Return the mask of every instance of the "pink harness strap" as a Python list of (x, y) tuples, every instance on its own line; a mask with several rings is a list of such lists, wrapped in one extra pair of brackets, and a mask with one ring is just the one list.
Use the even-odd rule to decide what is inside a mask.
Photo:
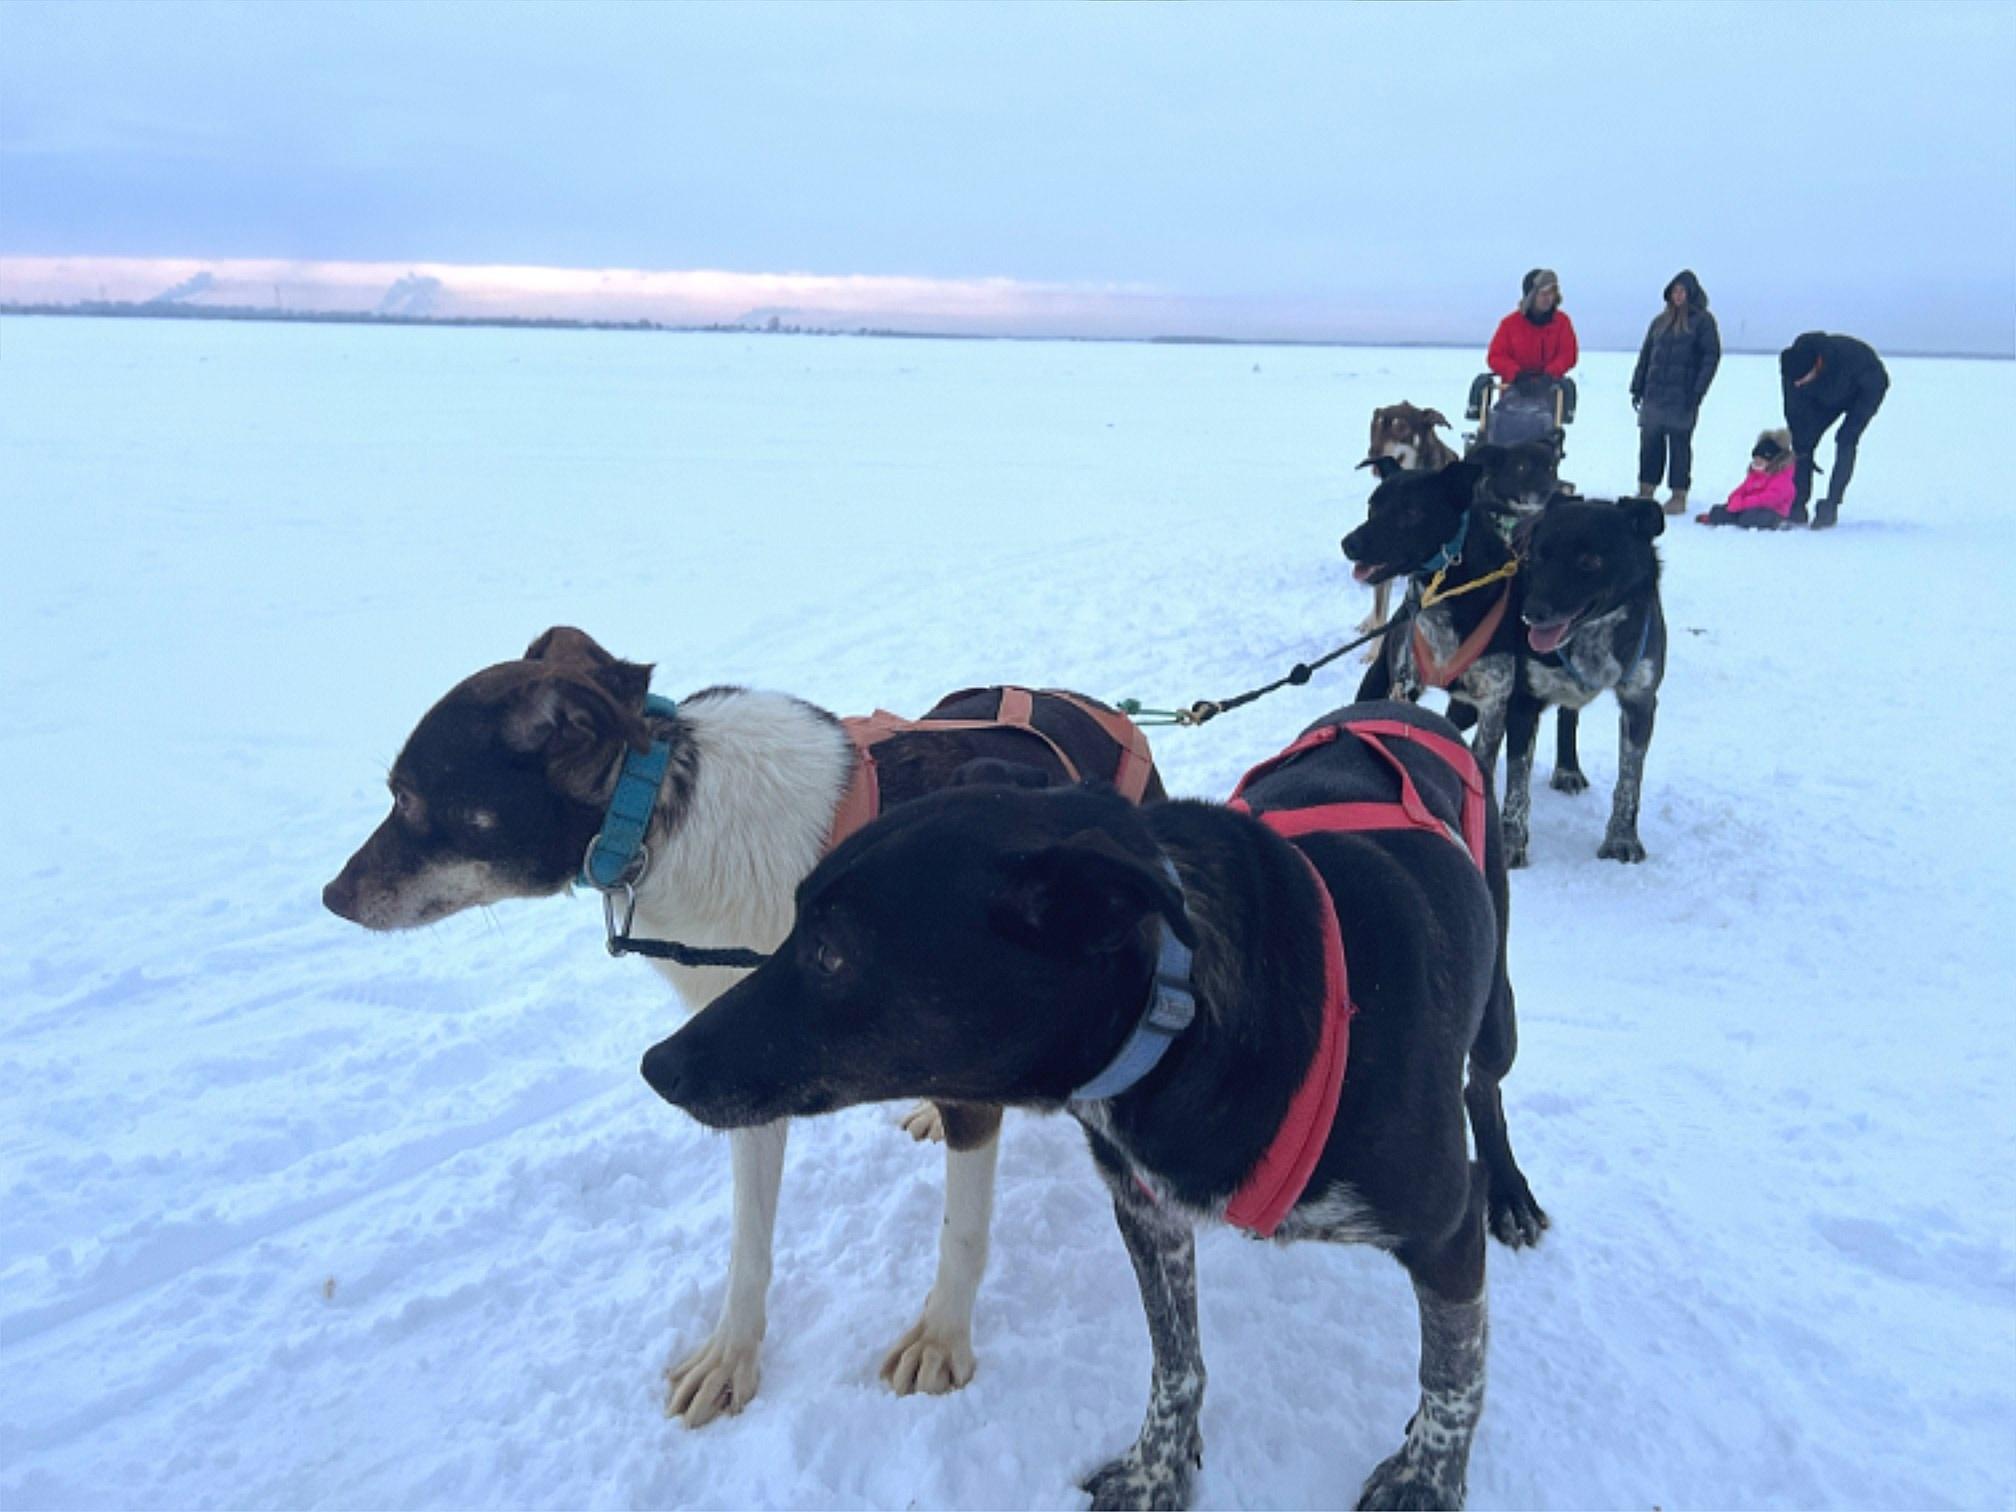
[[(1401, 789), (1398, 801), (1349, 802), (1258, 813), (1252, 816), (1286, 839), (1315, 834), (1415, 828), (1462, 844), (1481, 872), (1485, 865), (1486, 806), (1481, 772), (1466, 745), (1399, 719), (1370, 719), (1347, 725), (1329, 725), (1310, 732), (1241, 778), (1229, 806), (1252, 813), (1242, 794), (1250, 783), (1300, 754), (1350, 733), (1396, 771)], [(1332, 1131), (1348, 1058), (1349, 1024), (1356, 1007), (1349, 999), (1347, 964), (1334, 903), (1317, 867), (1298, 847), (1316, 890), (1323, 928), (1326, 992), (1319, 1043), (1279, 1130), (1225, 1208), (1226, 1220), (1261, 1237), (1270, 1237), (1301, 1197)], [(1409, 740), (1432, 752), (1459, 776), (1464, 790), (1460, 839), (1425, 804), (1407, 768), (1387, 744), (1387, 740)]]

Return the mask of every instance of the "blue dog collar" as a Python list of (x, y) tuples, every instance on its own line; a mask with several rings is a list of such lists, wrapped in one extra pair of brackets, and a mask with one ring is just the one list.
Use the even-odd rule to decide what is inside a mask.
[[(670, 757), (669, 742), (655, 740), (645, 753), (626, 752), (621, 772), (598, 834), (587, 849), (580, 875), (581, 883), (604, 893), (634, 882), (648, 861), (643, 845)], [(653, 694), (645, 697), (644, 714), (669, 719), (677, 712), (674, 700)]]
[[(1111, 1062), (1100, 1073), (1071, 1093), (1071, 1101), (1095, 1101), (1111, 1098), (1130, 1089), (1151, 1072), (1175, 1040), (1187, 1029), (1195, 1017), (1195, 994), (1189, 977), (1194, 954), (1165, 922), (1160, 925), (1160, 941), (1150, 997), (1142, 1018)], [(1166, 877), (1182, 891), (1174, 865), (1164, 855), (1160, 863)]]
[(1470, 516), (1466, 511), (1454, 536), (1428, 561), (1418, 571), (1429, 574), (1445, 570), (1460, 563), (1462, 550), (1466, 540)]

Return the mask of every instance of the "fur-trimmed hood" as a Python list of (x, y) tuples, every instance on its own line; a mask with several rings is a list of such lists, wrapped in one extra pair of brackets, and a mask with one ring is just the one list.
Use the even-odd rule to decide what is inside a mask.
[(1768, 429), (1760, 432), (1752, 451), (1753, 456), (1767, 443), (1774, 443), (1780, 450), (1767, 463), (1765, 472), (1775, 474), (1794, 465), (1795, 458), (1789, 429), (1782, 428)]

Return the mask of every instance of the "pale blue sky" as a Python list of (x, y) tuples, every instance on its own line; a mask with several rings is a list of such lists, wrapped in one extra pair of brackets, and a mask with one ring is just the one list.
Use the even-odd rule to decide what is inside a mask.
[(1816, 324), (1896, 346), (2010, 351), (2016, 339), (2016, 9), (2007, 4), (1702, 5), (841, 5), (165, 3), (0, 3), (0, 253), (459, 262), (1009, 279), (1143, 288), (1235, 324), (1247, 307), (1347, 320), (1368, 311), (1402, 315), (1430, 337), (1468, 329), (1509, 307), (1527, 266), (1555, 266), (1589, 339), (1634, 344), (1671, 272), (1698, 269), (1733, 341), (1766, 346)]

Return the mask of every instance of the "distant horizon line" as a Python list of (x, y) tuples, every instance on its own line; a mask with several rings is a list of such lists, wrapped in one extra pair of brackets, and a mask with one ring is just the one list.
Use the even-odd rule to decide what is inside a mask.
[[(0, 300), (0, 316), (35, 318), (122, 319), (396, 327), (585, 331), (644, 334), (743, 335), (901, 340), (1152, 345), (1286, 348), (1476, 350), (1475, 341), (1433, 338), (1219, 336), (1173, 332), (1151, 334), (1035, 333), (755, 324), (743, 322), (684, 323), (659, 321), (644, 317), (623, 320), (526, 315), (440, 315), (185, 304), (180, 302), (83, 300), (60, 303)], [(1890, 346), (1885, 356), (1947, 360), (2016, 362), (2016, 354)], [(1779, 347), (1729, 346), (1722, 350), (1733, 355), (1776, 356)], [(1628, 355), (1638, 348), (1583, 343), (1583, 351)]]
[[(55, 255), (0, 252), (0, 301), (13, 305), (117, 304), (262, 312), (398, 316), (435, 321), (567, 321), (621, 325), (644, 321), (681, 328), (750, 327), (775, 322), (808, 328), (1027, 339), (1209, 341), (1254, 345), (1480, 347), (1504, 311), (1488, 288), (1466, 278), (1434, 292), (1368, 287), (1355, 294), (1290, 293), (1214, 294), (1117, 281), (1047, 282), (1003, 276), (947, 277), (894, 274), (754, 273), (702, 268), (570, 267), (525, 264)], [(1850, 311), (1857, 301), (1767, 298), (1759, 289), (1744, 312), (1724, 311), (1721, 325), (1731, 350), (1775, 350), (1804, 329), (1840, 329), (1841, 319), (1883, 350), (1943, 355), (2016, 356), (1999, 322), (1934, 316), (1903, 321), (1892, 311), (1868, 330)], [(1638, 311), (1609, 294), (1574, 311), (1581, 339), (1592, 350), (1635, 350), (1643, 328)]]

